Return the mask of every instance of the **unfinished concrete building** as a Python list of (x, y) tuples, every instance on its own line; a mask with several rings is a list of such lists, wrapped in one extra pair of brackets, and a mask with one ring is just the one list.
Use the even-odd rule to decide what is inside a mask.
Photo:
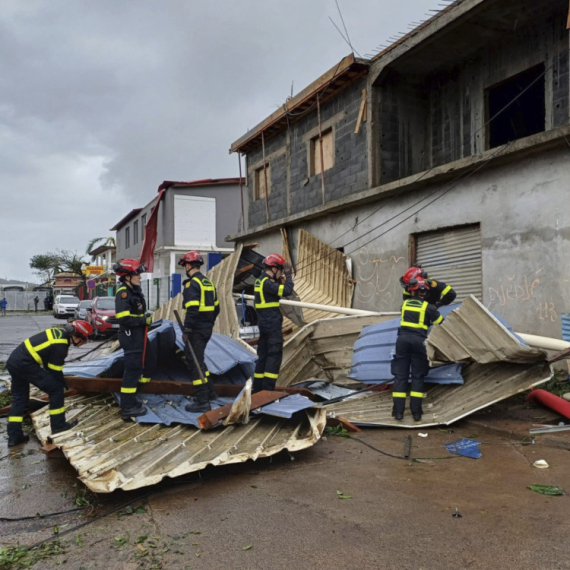
[(570, 220), (567, 189), (570, 185), (569, 65), (568, 0), (458, 0), (369, 61), (348, 56), (231, 146), (231, 150), (246, 156), (245, 229), (230, 239), (240, 242), (259, 241), (261, 254), (281, 250), (281, 228), (286, 228), (294, 260), (300, 227), (352, 257), (355, 286), (353, 307), (371, 310), (397, 310), (402, 300), (398, 279), (411, 262), (420, 262), (434, 278), (453, 284), (461, 300), (471, 293), (519, 331), (561, 337), (561, 315), (570, 311), (567, 289), (570, 282)]

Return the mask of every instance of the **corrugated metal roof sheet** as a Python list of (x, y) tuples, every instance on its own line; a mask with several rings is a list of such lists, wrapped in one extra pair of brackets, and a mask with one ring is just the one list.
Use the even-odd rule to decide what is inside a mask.
[(546, 360), (546, 352), (526, 346), (474, 297), (468, 297), (459, 308), (451, 312), (443, 324), (433, 328), (427, 339), (428, 352), (439, 362), (444, 362), (447, 358), (465, 361), (462, 373), (465, 382), (464, 386), (438, 386), (428, 389), (424, 404), (424, 416), (422, 422), (414, 422), (408, 412), (403, 422), (398, 422), (391, 417), (392, 402), (390, 393), (371, 393), (355, 396), (327, 407), (327, 411), (359, 425), (408, 427), (425, 427), (440, 424), (450, 424), (478, 410), (549, 380), (553, 372)]
[[(166, 477), (175, 477), (200, 470), (209, 465), (225, 465), (273, 455), (286, 449), (292, 452), (311, 447), (321, 437), (326, 421), (324, 409), (312, 408), (302, 412), (300, 418), (286, 420), (262, 416), (251, 419), (247, 425), (234, 425), (206, 431), (180, 425), (173, 427), (143, 425), (132, 422), (126, 423), (121, 420), (119, 409), (110, 395), (99, 395), (92, 397), (82, 396), (66, 399), (69, 420), (79, 419), (79, 423), (74, 429), (52, 437), (54, 444), (62, 451), (79, 474), (80, 479), (94, 492), (111, 492), (117, 489), (130, 490), (158, 483)], [(51, 432), (49, 425), (49, 414), (47, 407), (31, 415), (39, 440), (45, 445)]]

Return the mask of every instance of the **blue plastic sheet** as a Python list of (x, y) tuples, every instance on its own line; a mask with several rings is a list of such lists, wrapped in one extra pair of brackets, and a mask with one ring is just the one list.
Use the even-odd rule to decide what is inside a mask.
[(258, 410), (252, 410), (253, 414), (261, 413), (283, 418), (291, 418), (294, 413), (316, 406), (317, 407), (321, 407), (308, 398), (300, 394), (293, 394), (283, 398), (278, 401), (273, 402), (262, 407)]
[(480, 441), (465, 438), (454, 442), (445, 444), (446, 449), (451, 453), (471, 458), (477, 459), (483, 456), (478, 447), (482, 442)]

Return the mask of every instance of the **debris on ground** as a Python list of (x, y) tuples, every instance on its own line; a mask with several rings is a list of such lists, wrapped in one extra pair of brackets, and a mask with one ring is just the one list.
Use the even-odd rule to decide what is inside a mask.
[(459, 455), (466, 457), (477, 459), (483, 456), (478, 447), (482, 443), (481, 441), (465, 438), (451, 443), (445, 444), (446, 449), (451, 453)]
[(549, 496), (560, 496), (565, 494), (563, 489), (557, 486), (553, 486), (536, 484), (529, 485), (529, 489), (537, 493)]

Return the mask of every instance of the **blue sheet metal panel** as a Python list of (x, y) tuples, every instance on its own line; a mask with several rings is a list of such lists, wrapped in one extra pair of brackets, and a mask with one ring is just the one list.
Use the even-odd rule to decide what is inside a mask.
[(336, 385), (329, 382), (321, 381), (304, 381), (291, 386), (292, 387), (299, 388), (303, 387), (309, 389), (314, 394), (321, 397), (326, 400), (334, 399), (335, 398), (348, 396), (353, 394), (357, 391)]
[(563, 340), (568, 341), (570, 341), (570, 314), (562, 314), (561, 316), (562, 330), (562, 336)]
[[(391, 372), (391, 354), (395, 349), (397, 334), (400, 323), (400, 317), (391, 320), (364, 328), (355, 344), (351, 368), (349, 377), (360, 382), (371, 384), (383, 384), (393, 382), (393, 376)], [(431, 369), (425, 382), (439, 384), (463, 384), (460, 364), (451, 364)], [(459, 305), (452, 305), (439, 310), (445, 316)]]
[(299, 394), (291, 394), (277, 401), (252, 411), (252, 414), (264, 414), (284, 418), (291, 418), (294, 413), (313, 407), (321, 407), (308, 398)]

